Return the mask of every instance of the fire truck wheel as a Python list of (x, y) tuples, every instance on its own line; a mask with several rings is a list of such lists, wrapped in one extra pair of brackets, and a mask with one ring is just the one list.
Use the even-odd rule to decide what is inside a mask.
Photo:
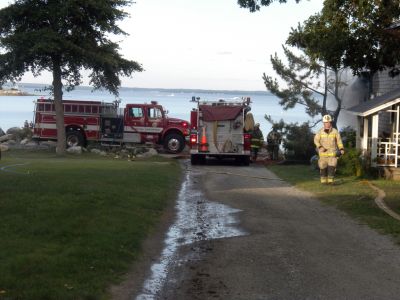
[(70, 131), (66, 133), (66, 141), (67, 147), (79, 146), (83, 146), (84, 142), (84, 138), (81, 132), (77, 131)]
[(173, 134), (175, 133), (167, 135), (164, 141), (164, 147), (169, 153), (173, 153), (173, 154), (181, 152), (184, 149), (185, 145), (185, 140), (183, 136), (178, 134)]

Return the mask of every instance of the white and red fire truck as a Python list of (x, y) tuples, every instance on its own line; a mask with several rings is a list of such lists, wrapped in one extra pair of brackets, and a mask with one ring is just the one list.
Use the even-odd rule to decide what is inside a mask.
[[(161, 144), (169, 153), (179, 153), (184, 149), (189, 131), (190, 123), (184, 120), (173, 118), (168, 118), (165, 111), (162, 106), (153, 101), (149, 104), (127, 104), (125, 108), (119, 108), (119, 101), (108, 103), (97, 101), (69, 100), (63, 100), (64, 114), (64, 121), (66, 133), (67, 147), (73, 146), (84, 145), (89, 141), (94, 141), (99, 142), (103, 145), (133, 146), (134, 144), (143, 143)], [(33, 137), (40, 140), (56, 139), (56, 118), (55, 114), (54, 101), (50, 99), (38, 99), (35, 104), (34, 121), (34, 132)]]
[(245, 121), (247, 112), (250, 110), (250, 98), (231, 101), (220, 100), (216, 101), (201, 101), (198, 99), (198, 106), (191, 111), (191, 132), (189, 141), (191, 161), (192, 164), (204, 164), (207, 157), (226, 158), (234, 158), (237, 162), (245, 165), (249, 165), (251, 153), (251, 135), (245, 131)]

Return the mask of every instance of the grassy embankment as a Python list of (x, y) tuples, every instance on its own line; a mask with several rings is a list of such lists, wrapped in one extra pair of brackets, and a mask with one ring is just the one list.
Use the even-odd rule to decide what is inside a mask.
[(1, 239), (0, 254), (0, 299), (107, 299), (107, 288), (111, 283), (115, 283), (140, 255), (141, 243), (152, 229), (169, 201), (174, 198), (179, 182), (180, 169), (177, 163), (158, 158), (147, 161), (139, 161), (131, 162), (98, 157), (87, 154), (82, 157), (69, 156), (59, 159), (53, 154), (33, 153), (27, 154), (13, 152), (3, 155), (0, 165), (0, 169), (7, 165), (19, 164), (8, 170), (16, 173), (0, 171), (0, 235)]
[[(276, 165), (269, 167), (275, 174), (299, 188), (313, 193), (324, 203), (335, 206), (339, 209), (344, 211), (361, 222), (366, 224), (382, 233), (391, 235), (397, 243), (400, 243), (400, 222), (394, 219), (378, 208), (374, 201), (376, 194), (369, 186), (365, 180), (361, 180), (354, 177), (347, 177), (339, 176), (336, 184), (332, 186), (319, 184), (319, 175), (318, 171), (313, 169), (309, 166), (299, 165), (292, 166)], [(377, 180), (371, 180), (372, 183), (385, 191), (387, 195), (385, 201), (395, 212), (400, 213), (400, 182)]]

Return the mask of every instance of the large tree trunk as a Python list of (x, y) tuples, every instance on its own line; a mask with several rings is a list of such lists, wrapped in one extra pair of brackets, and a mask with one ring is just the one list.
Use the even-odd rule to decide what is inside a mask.
[(60, 58), (53, 58), (53, 85), (54, 101), (56, 116), (57, 140), (57, 144), (56, 153), (59, 155), (64, 155), (66, 151), (66, 138), (64, 122), (64, 113), (62, 99), (63, 92), (62, 91), (61, 68)]

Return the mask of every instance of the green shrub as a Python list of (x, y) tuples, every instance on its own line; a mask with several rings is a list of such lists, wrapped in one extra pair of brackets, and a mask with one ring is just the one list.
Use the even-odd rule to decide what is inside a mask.
[(32, 136), (32, 130), (29, 128), (23, 128), (13, 127), (7, 130), (7, 134), (11, 134), (15, 140), (20, 141), (26, 138), (30, 139)]
[(351, 148), (355, 147), (356, 143), (356, 132), (352, 127), (348, 126), (346, 127), (345, 127), (340, 130), (340, 134), (345, 148)]
[(309, 161), (312, 156), (315, 155), (315, 146), (313, 141), (314, 137), (314, 134), (311, 130), (308, 123), (304, 123), (298, 126), (296, 122), (295, 124), (287, 124), (284, 129), (283, 147), (286, 151), (286, 158), (290, 159), (299, 160), (304, 160)]
[(346, 149), (345, 154), (339, 158), (338, 163), (338, 174), (349, 176), (355, 176), (360, 177), (364, 175), (365, 173), (363, 166), (363, 162), (361, 156), (361, 151), (357, 149), (353, 148), (348, 148), (350, 149)]

